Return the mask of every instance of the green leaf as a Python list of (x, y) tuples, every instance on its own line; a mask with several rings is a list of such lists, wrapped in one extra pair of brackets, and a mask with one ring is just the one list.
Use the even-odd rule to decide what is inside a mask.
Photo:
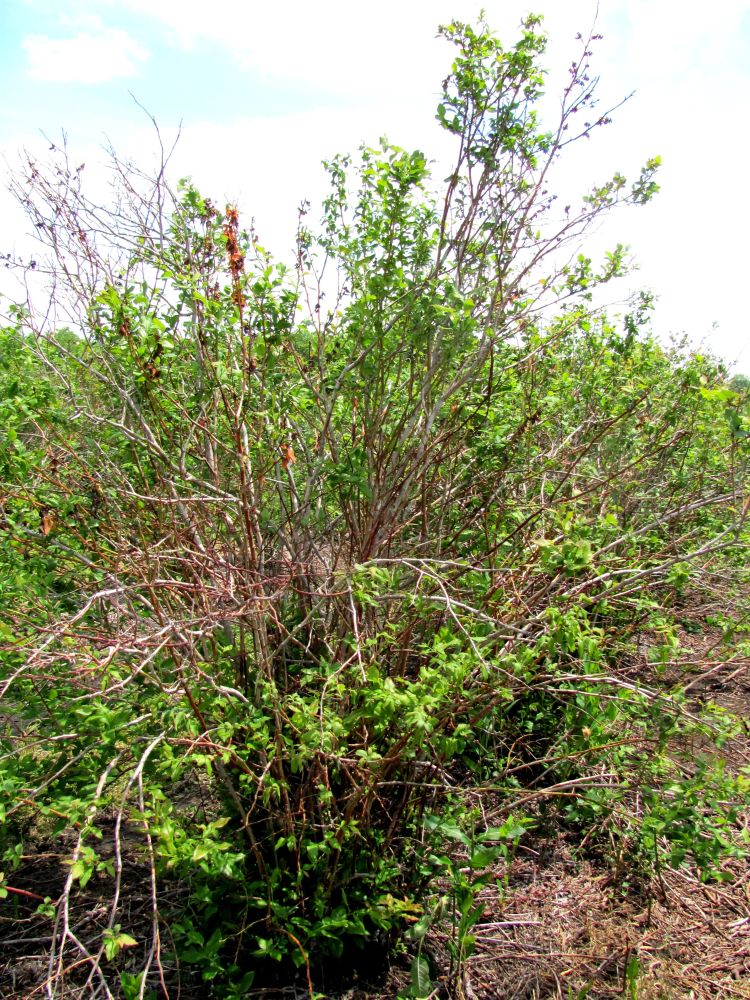
[(414, 998), (425, 998), (429, 996), (433, 988), (430, 972), (430, 968), (428, 960), (424, 956), (418, 955), (412, 960), (410, 971), (411, 984), (408, 996)]
[(739, 399), (738, 393), (728, 388), (718, 388), (710, 389), (701, 387), (700, 392), (702, 397), (708, 400), (713, 400), (723, 402), (733, 402)]
[(471, 869), (483, 869), (493, 864), (497, 859), (501, 853), (501, 847), (476, 847), (472, 852), (470, 856), (469, 862)]
[(132, 936), (120, 930), (120, 925), (115, 923), (114, 927), (106, 929), (103, 936), (103, 943), (105, 954), (108, 960), (112, 961), (119, 953), (123, 949), (136, 946), (137, 942)]

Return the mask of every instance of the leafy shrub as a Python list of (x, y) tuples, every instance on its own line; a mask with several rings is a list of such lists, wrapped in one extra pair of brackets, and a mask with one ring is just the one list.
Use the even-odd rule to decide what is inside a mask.
[[(301, 213), (295, 266), (276, 264), (231, 207), (221, 212), (186, 180), (175, 191), (117, 161), (123, 183), (121, 207), (103, 212), (85, 198), (77, 175), (63, 191), (41, 163), (16, 185), (40, 233), (56, 233), (49, 249), (76, 335), (20, 312), (2, 335), (14, 360), (0, 405), (8, 412), (2, 559), (15, 609), (3, 637), (5, 844), (10, 867), (24, 836), (76, 831), (54, 927), (60, 981), (80, 942), (69, 922), (68, 900), (94, 878), (113, 884), (106, 925), (84, 956), (94, 979), (140, 948), (141, 966), (119, 971), (124, 996), (161, 982), (160, 886), (187, 885), (188, 902), (169, 918), (176, 951), (222, 996), (241, 996), (265, 961), (304, 967), (310, 993), (315, 964), (355, 946), (429, 927), (427, 899), (439, 878), (448, 878), (458, 919), (454, 963), (468, 955), (479, 874), (465, 878), (451, 851), (466, 848), (472, 872), (509, 857), (537, 814), (559, 800), (567, 822), (659, 864), (692, 854), (705, 870), (716, 870), (724, 844), (726, 779), (699, 772), (685, 782), (670, 772), (669, 739), (682, 723), (680, 699), (647, 691), (618, 672), (616, 660), (658, 609), (707, 581), (717, 565), (740, 578), (748, 408), (712, 359), (663, 349), (648, 331), (649, 298), (643, 295), (620, 324), (594, 306), (593, 292), (626, 270), (625, 252), (617, 246), (598, 264), (582, 253), (560, 255), (616, 204), (644, 204), (656, 192), (654, 158), (629, 186), (621, 175), (593, 186), (576, 209), (560, 212), (549, 188), (567, 144), (609, 123), (607, 114), (577, 128), (594, 101), (585, 44), (562, 96), (560, 121), (548, 129), (539, 120), (545, 38), (533, 16), (508, 50), (482, 24), (442, 29), (458, 51), (438, 108), (438, 122), (456, 138), (457, 161), (438, 200), (425, 155), (382, 144), (327, 163), (331, 187), (317, 235)], [(118, 857), (125, 823), (152, 875), (154, 917), (149, 946), (118, 916), (122, 871), (98, 848), (109, 813)], [(462, 793), (473, 786), (501, 794), (504, 822), (479, 831)], [(647, 793), (640, 832), (622, 820), (634, 788)], [(685, 823), (699, 824), (699, 840), (685, 841)], [(414, 990), (424, 987), (424, 967), (417, 961)]]

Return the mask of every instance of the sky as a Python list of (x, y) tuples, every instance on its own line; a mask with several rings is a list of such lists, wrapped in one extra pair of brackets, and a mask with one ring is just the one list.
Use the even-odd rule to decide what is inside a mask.
[[(214, 202), (236, 201), (247, 218), (253, 217), (262, 242), (281, 258), (291, 262), (298, 205), (304, 198), (316, 203), (326, 190), (321, 160), (385, 136), (403, 147), (422, 149), (446, 174), (446, 146), (433, 117), (441, 83), (450, 68), (451, 48), (436, 36), (437, 25), (452, 19), (475, 20), (481, 5), (469, 0), (274, 0), (0, 0), (0, 148), (8, 174), (22, 149), (44, 150), (66, 132), (70, 149), (95, 181), (107, 142), (145, 166), (154, 161), (157, 145), (146, 111), (156, 119), (166, 140), (181, 134), (172, 165), (174, 179), (188, 174)], [(658, 296), (653, 328), (665, 339), (685, 333), (695, 346), (719, 355), (739, 370), (750, 372), (750, 326), (746, 298), (749, 281), (750, 203), (747, 172), (750, 150), (750, 0), (719, 0), (692, 6), (676, 0), (484, 0), (487, 21), (511, 45), (525, 13), (542, 13), (550, 41), (546, 58), (550, 94), (563, 79), (577, 48), (574, 36), (595, 24), (603, 37), (594, 54), (594, 70), (600, 77), (602, 110), (633, 93), (608, 126), (573, 156), (562, 184), (587, 188), (619, 170), (632, 177), (648, 157), (661, 154), (660, 195), (646, 208), (621, 211), (594, 240), (597, 245), (629, 244), (639, 269), (612, 295), (615, 303), (642, 286)], [(0, 253), (25, 251), (28, 224), (6, 194), (0, 191)]]

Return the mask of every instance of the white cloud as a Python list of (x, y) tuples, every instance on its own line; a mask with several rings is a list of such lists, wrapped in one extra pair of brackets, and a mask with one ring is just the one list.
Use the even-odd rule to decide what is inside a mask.
[[(208, 8), (203, 0), (120, 0), (119, 8), (160, 21), (171, 44), (192, 50), (208, 40), (218, 45), (244, 69), (251, 69), (269, 78), (303, 82), (350, 97), (366, 95), (372, 97), (403, 95), (411, 86), (419, 87), (425, 79), (435, 79), (437, 87), (446, 67), (447, 46), (428, 45), (439, 24), (455, 18), (474, 20), (483, 4), (481, 0), (380, 0), (376, 6), (347, 0), (322, 0), (318, 4), (303, 0), (278, 0), (273, 4), (239, 0), (214, 0)], [(493, 12), (492, 22), (507, 31), (515, 31), (520, 18), (520, 5), (514, 4), (511, 12)]]
[(66, 83), (70, 82), (93, 83), (105, 82), (114, 78), (134, 76), (138, 71), (138, 64), (148, 58), (148, 52), (124, 31), (103, 28), (96, 33), (82, 32), (67, 38), (52, 38), (46, 35), (28, 35), (22, 42), (28, 61), (28, 73), (31, 78), (42, 81)]

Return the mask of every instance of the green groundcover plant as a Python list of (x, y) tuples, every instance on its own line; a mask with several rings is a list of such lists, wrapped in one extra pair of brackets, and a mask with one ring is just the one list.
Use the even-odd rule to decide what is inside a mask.
[[(746, 580), (748, 397), (711, 358), (663, 347), (650, 332), (647, 293), (615, 319), (599, 306), (602, 287), (627, 271), (628, 254), (618, 245), (597, 260), (585, 254), (588, 231), (619, 205), (643, 205), (656, 193), (657, 157), (631, 182), (619, 174), (593, 184), (576, 205), (560, 205), (553, 186), (566, 150), (606, 126), (589, 68), (593, 38), (582, 38), (553, 124), (541, 120), (545, 39), (538, 17), (530, 17), (507, 48), (482, 23), (441, 28), (456, 50), (436, 116), (454, 140), (455, 163), (439, 185), (424, 154), (381, 143), (326, 163), (331, 185), (319, 228), (301, 208), (296, 260), (275, 262), (231, 206), (220, 209), (185, 180), (176, 189), (114, 157), (115, 203), (94, 204), (63, 154), (51, 164), (32, 162), (12, 181), (49, 253), (37, 270), (55, 280), (51, 299), (14, 310), (1, 334), (2, 504), (0, 544), (3, 896), (13, 899), (13, 874), (39, 841), (63, 837), (66, 862), (60, 897), (39, 904), (51, 933), (46, 995), (60, 997), (70, 981), (98, 996), (170, 996), (178, 960), (224, 997), (242, 997), (257, 976), (295, 967), (311, 995), (325, 959), (406, 939), (418, 944), (436, 920), (455, 913), (454, 973), (471, 950), (475, 892), (531, 832), (560, 823), (608, 855), (633, 882), (687, 861), (712, 878), (734, 846), (732, 822), (748, 784), (705, 757), (680, 763), (686, 733), (721, 742), (733, 729), (730, 716), (696, 717), (678, 688), (650, 686), (625, 668), (641, 635), (650, 635), (656, 676), (680, 662), (679, 622), (688, 596), (708, 607), (720, 586), (730, 605)], [(127, 923), (123, 883), (128, 863), (141, 867), (149, 917), (137, 927)], [(74, 899), (94, 886), (105, 901), (95, 924), (78, 927)], [(412, 996), (429, 994), (429, 962), (416, 958)], [(475, 804), (488, 795), (497, 821), (488, 826)]]

